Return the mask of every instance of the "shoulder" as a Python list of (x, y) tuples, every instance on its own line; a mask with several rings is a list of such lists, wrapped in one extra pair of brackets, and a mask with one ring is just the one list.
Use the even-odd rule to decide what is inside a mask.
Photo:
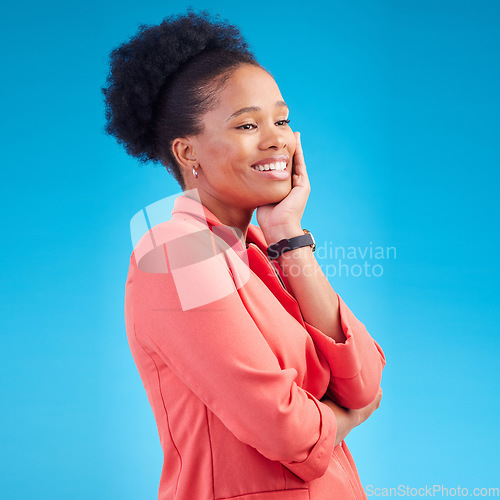
[(148, 308), (159, 305), (167, 300), (174, 309), (188, 310), (212, 302), (235, 292), (236, 288), (221, 241), (205, 223), (189, 218), (184, 220), (170, 220), (153, 227), (141, 238), (134, 249), (131, 259), (127, 287), (128, 297), (134, 297), (141, 302), (149, 302)]

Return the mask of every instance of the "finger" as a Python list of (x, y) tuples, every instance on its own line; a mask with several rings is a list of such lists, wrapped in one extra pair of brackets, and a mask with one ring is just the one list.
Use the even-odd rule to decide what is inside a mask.
[(303, 174), (305, 170), (305, 161), (301, 144), (300, 132), (294, 132), (296, 140), (296, 147), (295, 151), (294, 158), (295, 173), (299, 175)]
[(294, 163), (296, 167), (296, 169), (301, 169), (305, 165), (305, 161), (302, 147), (300, 134), (299, 132), (295, 132), (294, 134), (296, 139), (296, 146), (294, 156)]

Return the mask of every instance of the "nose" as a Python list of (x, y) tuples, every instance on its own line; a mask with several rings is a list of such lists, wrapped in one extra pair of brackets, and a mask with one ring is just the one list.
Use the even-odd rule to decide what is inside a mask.
[(261, 130), (262, 135), (261, 138), (260, 146), (262, 150), (273, 148), (278, 150), (282, 149), (286, 146), (286, 142), (285, 135), (283, 128), (273, 124), (263, 128)]

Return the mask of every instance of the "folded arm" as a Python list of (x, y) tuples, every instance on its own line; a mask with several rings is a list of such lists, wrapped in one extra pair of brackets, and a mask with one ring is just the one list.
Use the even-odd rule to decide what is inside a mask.
[(370, 336), (363, 323), (358, 320), (342, 299), (334, 290), (318, 264), (310, 247), (304, 247), (287, 252), (280, 256), (278, 262), (287, 280), (298, 303), (307, 328), (317, 347), (326, 358), (331, 368), (331, 377), (328, 394), (333, 401), (346, 408), (359, 409), (369, 405), (376, 397), (379, 391), (382, 371), (385, 364), (385, 357), (381, 348)]
[[(134, 295), (139, 298), (135, 308), (136, 335), (140, 341), (156, 351), (166, 364), (203, 402), (239, 440), (255, 448), (265, 457), (279, 462), (306, 481), (322, 476), (327, 468), (337, 435), (335, 413), (295, 383), (297, 372), (292, 368), (283, 369), (242, 302), (222, 258), (216, 257), (196, 263), (196, 269), (176, 269), (160, 274), (137, 273), (132, 286), (136, 287)], [(205, 288), (208, 295), (205, 304), (183, 310), (179, 296), (182, 290), (200, 295)], [(226, 293), (228, 286), (233, 288), (232, 293)]]

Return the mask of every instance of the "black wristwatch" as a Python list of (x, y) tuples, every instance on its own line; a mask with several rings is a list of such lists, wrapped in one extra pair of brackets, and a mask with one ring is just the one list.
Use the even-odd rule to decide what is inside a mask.
[(270, 259), (276, 259), (285, 252), (306, 246), (311, 246), (312, 251), (315, 252), (315, 243), (314, 239), (312, 235), (308, 230), (304, 229), (304, 235), (297, 236), (289, 239), (283, 239), (278, 242), (271, 245), (267, 248), (267, 253)]

